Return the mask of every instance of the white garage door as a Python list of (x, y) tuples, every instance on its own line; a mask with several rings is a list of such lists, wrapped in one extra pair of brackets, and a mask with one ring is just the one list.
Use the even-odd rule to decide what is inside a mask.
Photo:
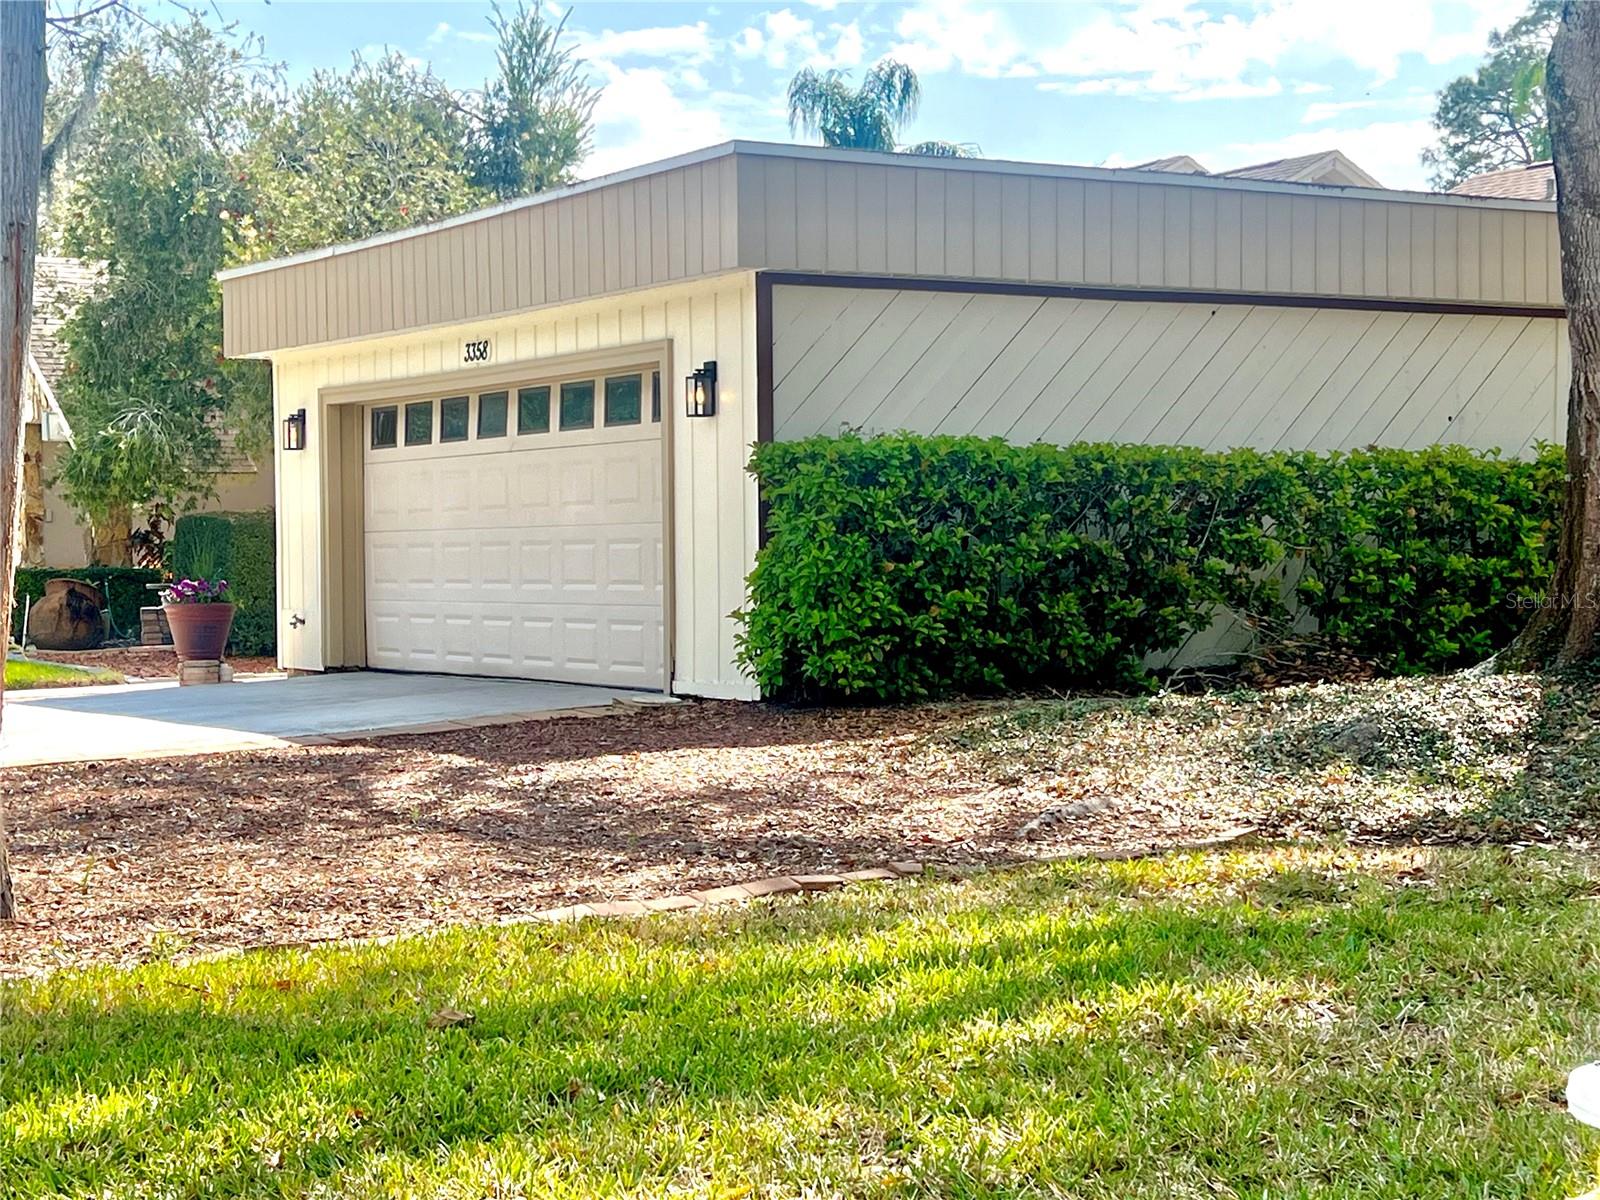
[(368, 662), (373, 668), (502, 676), (658, 689), (665, 687), (660, 411), (650, 370), (632, 370), (367, 408), (365, 464), (365, 546)]

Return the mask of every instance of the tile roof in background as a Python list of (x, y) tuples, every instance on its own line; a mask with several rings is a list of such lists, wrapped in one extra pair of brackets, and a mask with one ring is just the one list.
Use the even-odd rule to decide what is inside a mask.
[(1452, 194), (1488, 197), (1506, 199), (1555, 200), (1556, 186), (1553, 165), (1550, 161), (1541, 161), (1517, 167), (1481, 174), (1467, 179), (1447, 190)]
[[(57, 397), (66, 368), (66, 348), (60, 337), (61, 327), (80, 303), (92, 293), (103, 277), (103, 266), (68, 257), (40, 255), (35, 260), (34, 309), (29, 338), (29, 352), (46, 384)], [(249, 473), (259, 470), (254, 462), (238, 448), (235, 430), (224, 425), (219, 414), (211, 420), (219, 441), (221, 469), (226, 473)]]

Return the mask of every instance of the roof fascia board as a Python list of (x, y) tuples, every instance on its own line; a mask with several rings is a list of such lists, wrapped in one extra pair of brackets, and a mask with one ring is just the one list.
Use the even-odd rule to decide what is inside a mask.
[(452, 217), (446, 220), (219, 271), (215, 277), (222, 281), (336, 257), (453, 228), (640, 178), (733, 155), (912, 168), (923, 170), (945, 170), (1106, 182), (1159, 184), (1168, 186), (1303, 196), (1308, 195), (1464, 208), (1555, 212), (1555, 202), (1351, 186), (1278, 182), (1226, 176), (1064, 165), (995, 159), (971, 159), (886, 154), (878, 152), (736, 140)]
[(730, 144), (735, 154), (860, 163), (934, 169), (1113, 182), (1162, 183), (1170, 186), (1251, 191), (1302, 196), (1322, 196), (1384, 201), (1392, 203), (1437, 204), (1445, 206), (1555, 212), (1553, 201), (1521, 201), (1395, 189), (1257, 180), (1217, 174), (1201, 176), (1183, 173), (1039, 163), (994, 159), (974, 159), (905, 155), (772, 143), (736, 141)]
[(478, 209), (436, 222), (392, 231), (353, 242), (347, 242), (218, 271), (215, 277), (222, 281), (325, 259), (462, 226), (507, 213), (535, 207), (609, 186), (668, 171), (715, 160), (732, 154), (737, 143), (727, 142), (717, 145), (615, 172), (567, 186), (513, 199), (487, 208)]

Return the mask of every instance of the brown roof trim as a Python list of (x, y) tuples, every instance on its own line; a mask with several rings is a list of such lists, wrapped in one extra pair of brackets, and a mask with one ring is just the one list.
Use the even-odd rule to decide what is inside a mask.
[[(773, 296), (774, 273), (760, 270), (755, 277), (756, 400), (757, 443), (771, 443), (774, 433), (774, 351)], [(758, 501), (758, 546), (765, 546), (768, 539), (767, 521), (769, 504), (762, 496)]]
[[(771, 406), (771, 288), (775, 285), (876, 288), (1002, 295), (1062, 297), (1093, 300), (1209, 304), (1235, 304), (1278, 307), (1466, 315), (1513, 316), (1558, 319), (1566, 317), (1565, 306), (1556, 306), (1265, 293), (1045, 284), (900, 276), (823, 273), (774, 270), (757, 272), (758, 429), (764, 399), (770, 436)], [(762, 338), (763, 290), (766, 304), (766, 338)], [(765, 393), (763, 398), (761, 355), (766, 358)]]

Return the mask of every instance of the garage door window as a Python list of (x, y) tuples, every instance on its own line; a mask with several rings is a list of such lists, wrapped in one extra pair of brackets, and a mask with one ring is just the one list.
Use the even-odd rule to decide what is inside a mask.
[(394, 448), (397, 444), (398, 410), (396, 406), (375, 407), (371, 411), (371, 446), (375, 449)]
[(606, 378), (605, 383), (604, 419), (606, 426), (635, 425), (641, 423), (642, 376), (637, 375)]
[(504, 391), (479, 394), (478, 402), (477, 438), (482, 439), (504, 437), (507, 430), (507, 417), (508, 393)]
[(464, 396), (443, 399), (440, 403), (440, 442), (445, 443), (467, 441), (469, 433), (469, 398)]
[(405, 407), (405, 445), (412, 446), (431, 444), (432, 439), (433, 405), (431, 401), (408, 403)]
[(595, 383), (591, 380), (562, 383), (560, 393), (560, 430), (592, 429), (594, 425), (595, 405)]
[(527, 387), (518, 390), (518, 414), (517, 431), (519, 435), (550, 432), (550, 387)]

